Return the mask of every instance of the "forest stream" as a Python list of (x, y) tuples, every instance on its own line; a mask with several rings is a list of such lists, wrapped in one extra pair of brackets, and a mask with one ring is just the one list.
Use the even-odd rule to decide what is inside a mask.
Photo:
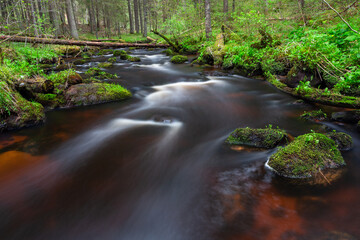
[[(360, 239), (360, 135), (349, 125), (326, 122), (320, 124), (303, 120), (298, 117), (305, 111), (317, 109), (313, 104), (295, 104), (296, 99), (279, 91), (266, 82), (183, 64), (177, 65), (169, 63), (170, 58), (156, 50), (136, 49), (132, 54), (141, 58), (139, 63), (120, 61), (107, 71), (121, 77), (115, 81), (132, 91), (134, 96), (131, 100), (72, 109), (55, 110), (47, 113), (47, 122), (41, 126), (9, 132), (0, 136), (0, 239), (74, 239), (175, 240), (320, 239), (337, 234), (345, 237), (349, 234)], [(345, 176), (335, 183), (324, 187), (292, 187), (263, 167), (274, 150), (252, 151), (245, 149), (231, 149), (223, 142), (236, 127), (251, 127), (262, 128), (270, 124), (274, 129), (278, 126), (293, 136), (328, 128), (348, 133), (353, 137), (354, 149), (344, 154), (347, 170)], [(76, 68), (81, 73), (110, 57), (105, 55), (92, 58), (91, 62)], [(328, 112), (337, 109), (319, 106)]]

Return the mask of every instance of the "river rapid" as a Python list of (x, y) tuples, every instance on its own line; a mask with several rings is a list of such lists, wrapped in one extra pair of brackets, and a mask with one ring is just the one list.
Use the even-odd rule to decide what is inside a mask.
[[(107, 71), (116, 74), (121, 78), (113, 81), (121, 84), (133, 92), (134, 96), (131, 100), (72, 109), (65, 109), (48, 112), (46, 124), (37, 127), (0, 134), (0, 239), (94, 239), (111, 240), (115, 239), (134, 240), (202, 240), (323, 239), (341, 239), (328, 237), (351, 234), (356, 239), (360, 239), (360, 136), (352, 126), (327, 122), (320, 124), (300, 120), (299, 116), (305, 111), (321, 108), (330, 113), (337, 109), (309, 104), (296, 104), (294, 98), (278, 91), (266, 82), (189, 66), (189, 64), (175, 65), (159, 50), (150, 51), (139, 49), (130, 54), (140, 57), (142, 61), (138, 63), (120, 61)], [(290, 186), (264, 168), (264, 163), (275, 150), (260, 151), (232, 150), (224, 144), (226, 137), (237, 127), (264, 127), (270, 125), (284, 129), (293, 136), (327, 128), (345, 132), (353, 137), (354, 149), (343, 154), (349, 169), (342, 179), (331, 186), (321, 187), (298, 187)], [(94, 57), (91, 62), (78, 67), (79, 73), (106, 60), (110, 56)]]

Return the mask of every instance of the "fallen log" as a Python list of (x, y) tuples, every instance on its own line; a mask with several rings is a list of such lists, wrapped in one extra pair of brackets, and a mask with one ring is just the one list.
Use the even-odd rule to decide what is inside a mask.
[(176, 43), (174, 43), (168, 38), (164, 35), (155, 30), (152, 30), (153, 33), (159, 36), (165, 40), (173, 49), (176, 52), (180, 52), (181, 48), (178, 43), (174, 42)]
[(46, 44), (67, 45), (90, 46), (104, 47), (115, 48), (129, 47), (152, 48), (167, 48), (170, 46), (167, 44), (160, 44), (152, 43), (154, 44), (134, 43), (117, 43), (101, 42), (83, 41), (73, 40), (53, 39), (39, 38), (29, 37), (13, 36), (3, 35), (5, 36), (0, 36), (0, 43), (7, 41), (16, 42), (22, 42), (35, 43)]

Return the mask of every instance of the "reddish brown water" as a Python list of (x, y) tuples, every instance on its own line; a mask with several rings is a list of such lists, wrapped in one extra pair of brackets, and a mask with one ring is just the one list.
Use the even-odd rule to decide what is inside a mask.
[[(170, 240), (310, 239), (334, 239), (335, 232), (343, 236), (352, 235), (355, 239), (360, 237), (360, 163), (359, 136), (350, 126), (325, 123), (328, 127), (349, 133), (354, 137), (355, 146), (353, 150), (344, 154), (348, 167), (348, 172), (340, 181), (330, 186), (319, 188), (306, 187), (296, 188), (287, 185), (264, 169), (264, 164), (273, 151), (234, 151), (226, 147), (223, 143), (227, 135), (236, 127), (263, 127), (269, 124), (283, 128), (294, 136), (314, 130), (321, 130), (321, 125), (300, 120), (298, 116), (304, 111), (314, 109), (315, 105), (293, 105), (295, 99), (279, 92), (264, 82), (236, 76), (208, 77), (201, 74), (202, 70), (185, 65), (171, 65), (168, 58), (157, 51), (136, 50), (135, 54), (143, 58), (141, 63), (119, 63), (109, 72), (116, 73), (122, 78), (118, 81), (133, 91), (135, 97), (129, 101), (47, 113), (47, 122), (41, 126), (0, 135), (0, 239), (82, 239)], [(78, 70), (82, 71), (99, 61), (104, 61), (105, 57), (100, 57)]]

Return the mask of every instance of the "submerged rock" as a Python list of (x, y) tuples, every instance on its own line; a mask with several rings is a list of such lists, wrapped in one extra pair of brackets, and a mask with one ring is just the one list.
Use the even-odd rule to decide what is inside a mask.
[(131, 93), (126, 89), (119, 85), (114, 84), (100, 83), (90, 83), (88, 84), (80, 84), (71, 86), (66, 92), (65, 97), (67, 106), (79, 106), (95, 104), (126, 99), (131, 97)]
[(360, 111), (358, 110), (354, 110), (356, 111), (350, 111), (336, 112), (332, 113), (331, 118), (334, 121), (346, 123), (358, 123), (356, 122), (360, 121)]
[(170, 61), (175, 64), (180, 64), (184, 63), (188, 60), (187, 56), (180, 55), (176, 55), (172, 57)]
[(326, 135), (333, 140), (334, 140), (337, 145), (339, 150), (344, 150), (342, 151), (350, 150), (353, 146), (353, 141), (351, 136), (345, 133), (341, 132), (330, 132), (332, 133), (327, 133)]
[(262, 148), (266, 148), (270, 149), (275, 147), (283, 141), (286, 140), (287, 135), (284, 130), (267, 128), (265, 129), (253, 129), (248, 127), (246, 128), (238, 128), (232, 132), (228, 138), (226, 139), (226, 143), (233, 145), (242, 145), (252, 147)]
[[(323, 134), (317, 133), (309, 133), (298, 137), (292, 142), (284, 148), (280, 148), (276, 153), (271, 156), (266, 165), (280, 175), (289, 178), (309, 178), (318, 176), (322, 179), (321, 175), (325, 174), (327, 179), (330, 181), (336, 179), (337, 171), (330, 171), (345, 165), (346, 165), (335, 141)], [(326, 175), (328, 172), (332, 175)]]
[(302, 117), (300, 118), (312, 121), (323, 121), (327, 119), (327, 114), (325, 113), (320, 109), (320, 110), (308, 112), (306, 112), (300, 116)]

